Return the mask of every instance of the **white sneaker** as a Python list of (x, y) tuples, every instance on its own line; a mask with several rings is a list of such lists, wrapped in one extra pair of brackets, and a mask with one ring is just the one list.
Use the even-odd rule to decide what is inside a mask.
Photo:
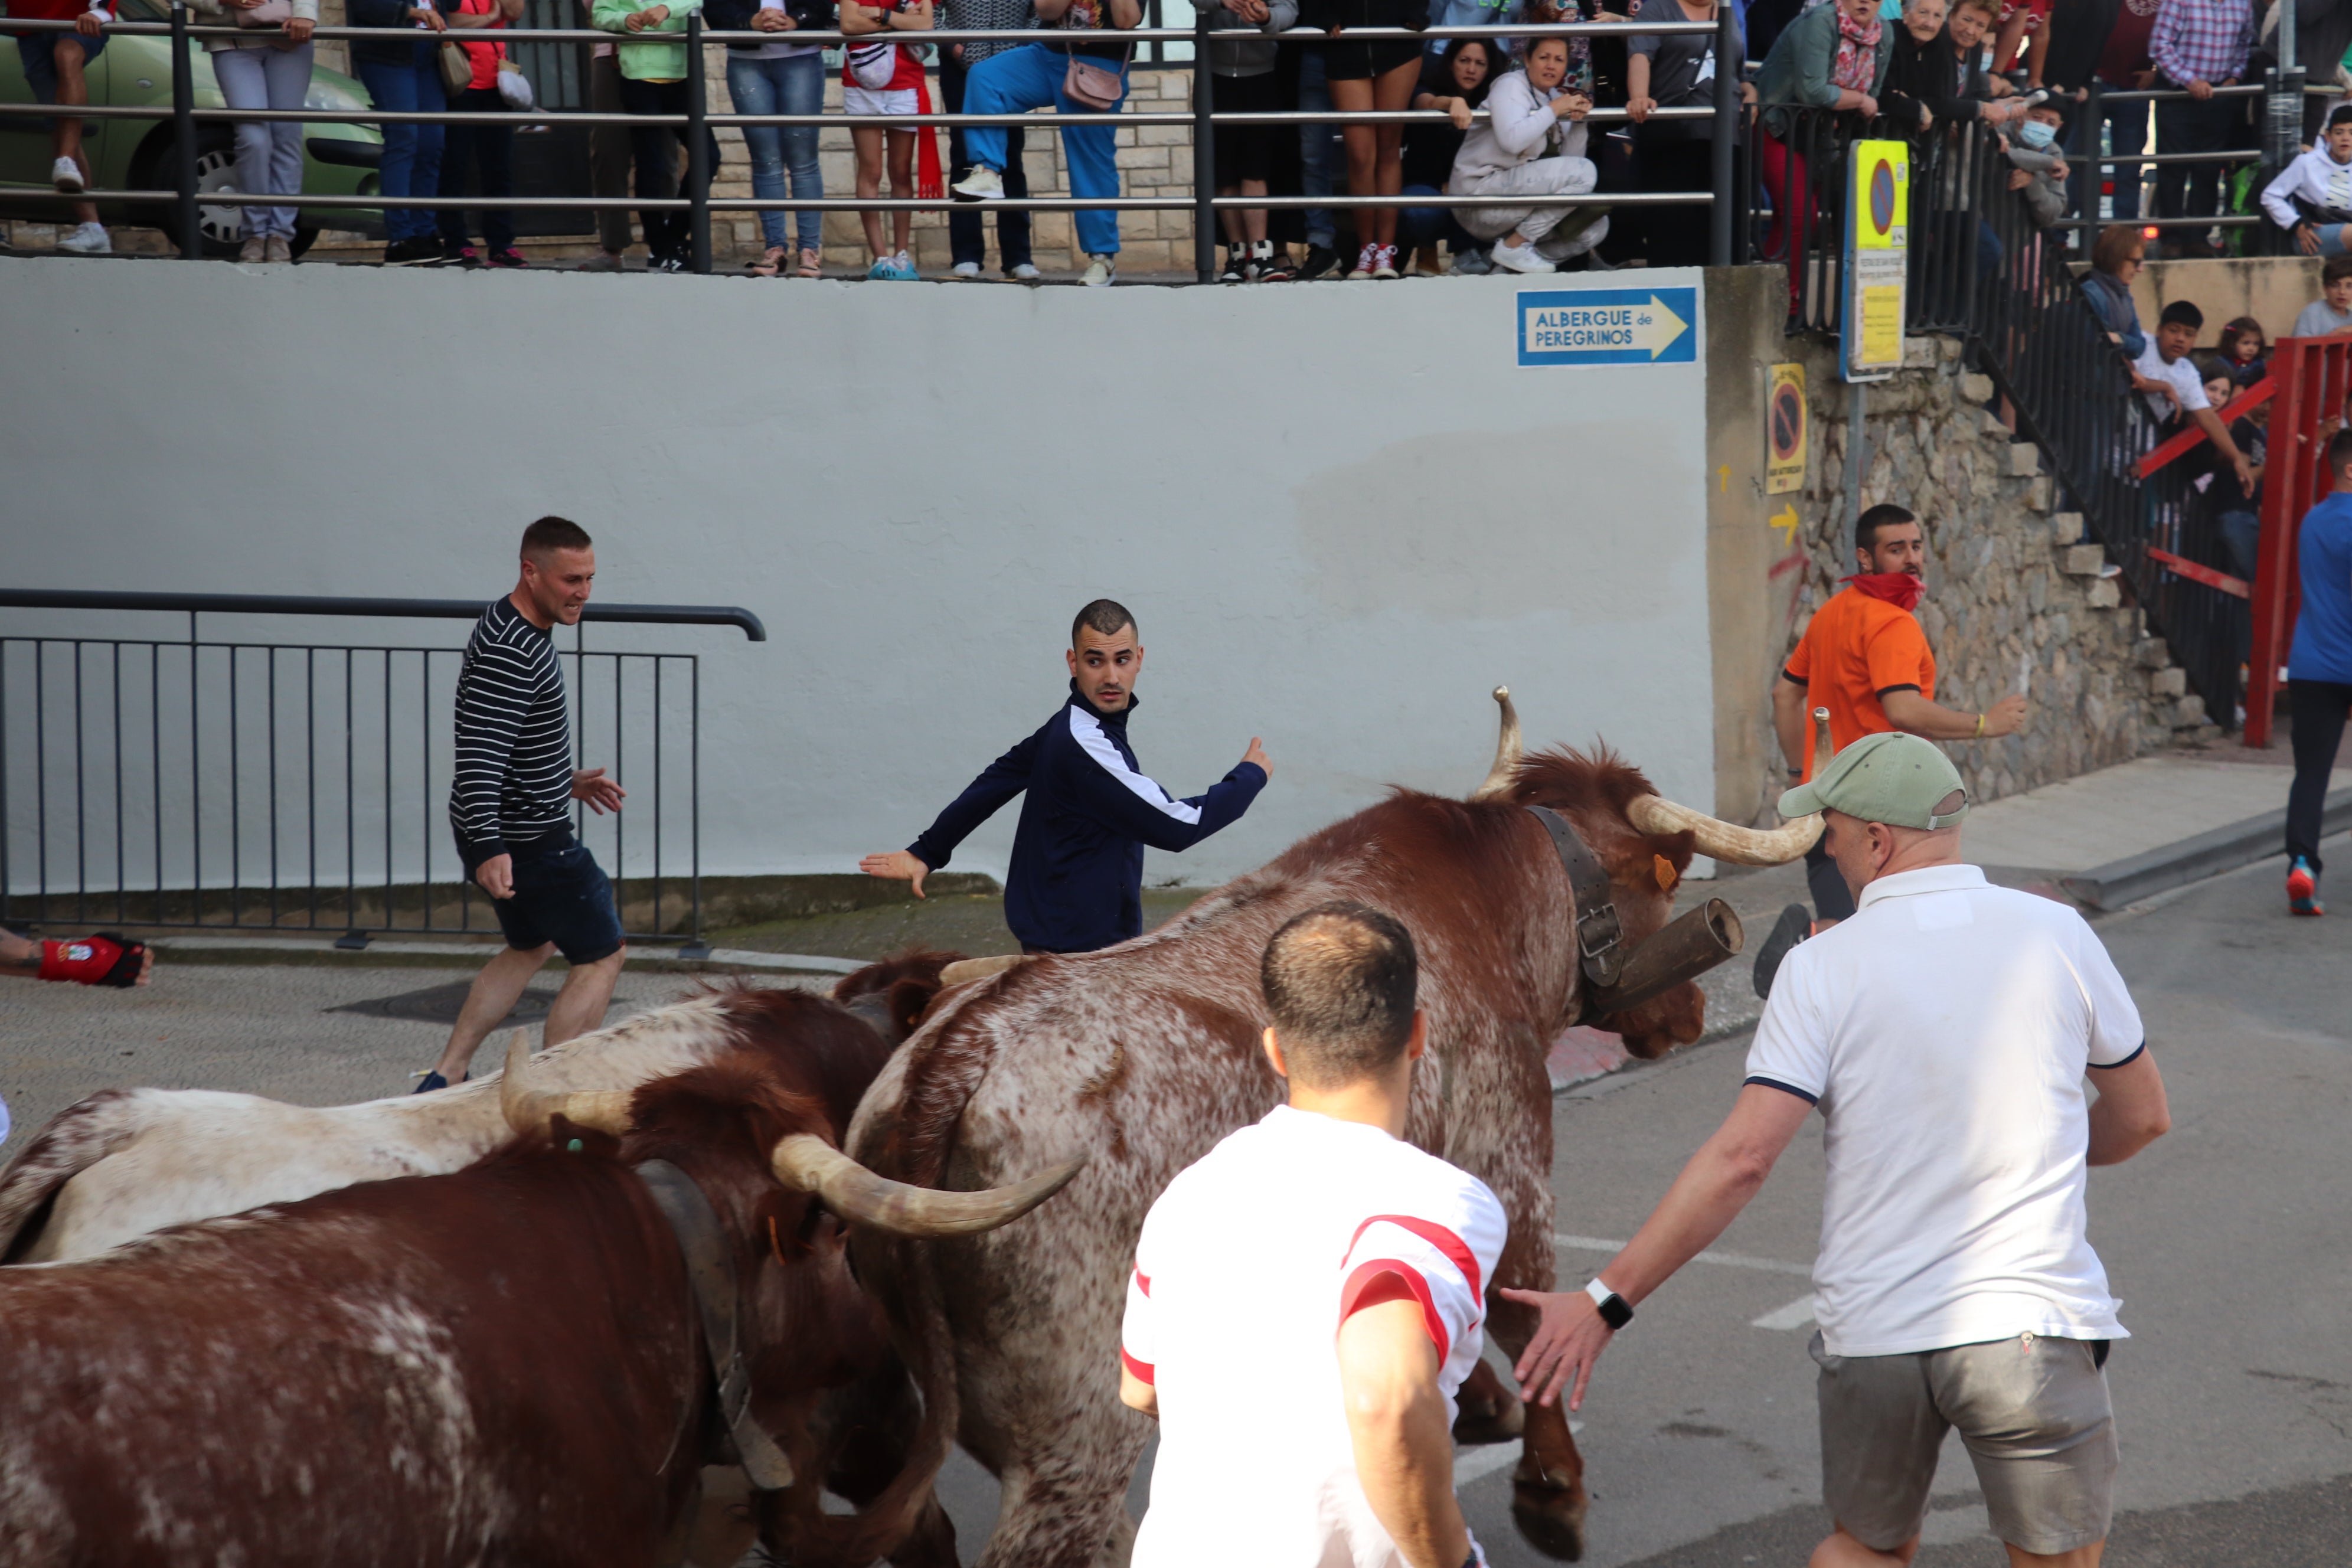
[(982, 270), (980, 263), (971, 261), (961, 261), (954, 264), (950, 268), (951, 274), (955, 279), (961, 280), (975, 280), (980, 278)]
[(53, 161), (52, 182), (55, 189), (60, 192), (79, 194), (86, 189), (85, 183), (77, 161), (68, 157), (58, 157)]
[(1037, 281), (1041, 275), (1038, 268), (1033, 264), (1025, 262), (1015, 266), (1009, 270), (1007, 276), (1013, 279), (1020, 281)]
[(263, 236), (249, 236), (243, 241), (237, 259), (242, 263), (259, 264), (268, 261), (267, 240)]
[(1557, 270), (1555, 263), (1540, 255), (1533, 243), (1524, 243), (1515, 247), (1498, 239), (1492, 247), (1489, 253), (1490, 261), (1496, 268), (1526, 273), (1544, 273)]
[(1105, 255), (1092, 255), (1080, 281), (1086, 287), (1105, 287), (1114, 282), (1117, 275), (1114, 257)]
[(272, 235), (266, 242), (266, 262), (278, 264), (290, 264), (293, 260), (289, 240), (285, 237)]
[(106, 229), (100, 224), (93, 222), (79, 225), (57, 242), (56, 248), (62, 252), (83, 255), (103, 255), (111, 253), (110, 240)]
[(1005, 195), (1000, 172), (984, 166), (975, 165), (964, 179), (950, 186), (951, 195), (961, 199), (971, 201), (1000, 199)]

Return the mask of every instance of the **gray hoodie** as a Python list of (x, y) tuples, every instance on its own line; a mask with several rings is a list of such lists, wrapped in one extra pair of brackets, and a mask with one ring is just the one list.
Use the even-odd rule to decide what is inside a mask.
[(2022, 192), (2032, 221), (2038, 228), (2049, 228), (2064, 218), (2067, 209), (2067, 195), (2064, 184), (2053, 172), (2062, 160), (2062, 150), (2056, 145), (2046, 151), (2038, 151), (2024, 144), (2021, 140), (2011, 140), (2007, 156), (2013, 166), (2029, 172), (2033, 177)]
[[(1255, 77), (1269, 73), (1275, 68), (1279, 46), (1268, 39), (1216, 40), (1211, 47), (1211, 64), (1216, 75), (1231, 77)], [(1296, 24), (1299, 0), (1265, 0), (1269, 15), (1265, 24), (1249, 23), (1219, 3), (1208, 10), (1210, 30), (1216, 32), (1244, 30), (1269, 35), (1288, 30)]]
[[(1465, 137), (1454, 163), (1453, 183), (1456, 189), (1465, 188), (1468, 182), (1549, 155), (1584, 156), (1588, 132), (1583, 122), (1557, 119), (1549, 106), (1551, 99), (1535, 90), (1523, 69), (1514, 68), (1496, 78), (1486, 101), (1486, 119), (1475, 122)], [(1553, 96), (1568, 91), (1564, 84)]]

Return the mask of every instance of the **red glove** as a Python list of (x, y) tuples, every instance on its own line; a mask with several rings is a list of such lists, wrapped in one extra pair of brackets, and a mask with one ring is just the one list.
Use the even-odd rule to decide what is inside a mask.
[(112, 931), (79, 939), (43, 942), (39, 979), (46, 981), (73, 981), (80, 984), (127, 988), (137, 984), (146, 946)]

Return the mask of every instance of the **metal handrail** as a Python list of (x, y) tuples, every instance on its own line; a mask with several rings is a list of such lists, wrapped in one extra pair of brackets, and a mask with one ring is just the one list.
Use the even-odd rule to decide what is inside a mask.
[[(478, 619), (489, 600), (0, 588), (0, 607), (187, 613), (272, 614), (336, 616)], [(739, 606), (614, 604), (591, 601), (583, 610), (583, 620), (611, 623), (734, 626), (754, 642), (768, 640), (762, 623), (753, 612)]]
[[(169, 24), (109, 22), (103, 32), (170, 37), (174, 41), (171, 107), (0, 105), (0, 116), (172, 121), (177, 132), (174, 191), (20, 190), (9, 195), (34, 202), (173, 203), (182, 257), (204, 258), (194, 143), (196, 121), (543, 126), (555, 118), (572, 124), (653, 124), (684, 127), (688, 168), (679, 198), (272, 195), (277, 205), (324, 210), (438, 209), (687, 212), (693, 270), (711, 270), (711, 214), (784, 210), (891, 212), (953, 209), (954, 198), (712, 198), (706, 152), (710, 128), (840, 124), (845, 115), (711, 115), (705, 101), (703, 67), (687, 71), (688, 102), (684, 115), (551, 114), (542, 110), (485, 113), (323, 110), (244, 110), (195, 106), (190, 58), (194, 40), (220, 38), (252, 44), (283, 30), (193, 25), (185, 0), (172, 0)], [(1054, 115), (1060, 125), (1190, 125), (1193, 133), (1194, 193), (1189, 199), (1040, 197), (993, 201), (1000, 211), (1192, 211), (1198, 280), (1214, 280), (1215, 216), (1220, 209), (1396, 207), (1398, 195), (1219, 197), (1214, 190), (1215, 72), (1196, 70), (1191, 110)], [(1720, 266), (1732, 260), (1732, 148), (1739, 110), (1738, 83), (1727, 70), (1717, 74), (1712, 106), (1654, 110), (1661, 120), (1713, 121), (1717, 144), (1708, 191), (1569, 195), (1433, 195), (1416, 202), (1452, 208), (1704, 205), (1711, 209), (1710, 258)], [(404, 27), (317, 27), (309, 37), (475, 44), (633, 41), (684, 47), (698, 59), (709, 43), (772, 44), (777, 33), (706, 30), (696, 10), (682, 29), (628, 37), (601, 28), (425, 29)], [(1721, 58), (1730, 58), (1734, 22), (1727, 6), (1713, 22), (1613, 22), (1346, 29), (1355, 41), (1622, 37), (1712, 36)], [(1080, 40), (1050, 28), (893, 31), (894, 43), (1004, 42), (1010, 33), (1038, 44), (1192, 42), (1197, 59), (1232, 30), (1213, 29), (1204, 8), (1192, 28), (1125, 28)], [(1433, 110), (1255, 110), (1221, 117), (1229, 125), (1434, 123), (1449, 117)], [(895, 124), (934, 127), (1039, 124), (1042, 115), (926, 115), (887, 117)], [(1331, 32), (1297, 28), (1253, 38), (1297, 45), (1328, 43)], [(793, 41), (819, 46), (851, 43), (866, 35), (793, 29)], [(71, 20), (28, 19), (6, 24), (25, 32), (76, 29)], [(1594, 109), (1583, 120), (1602, 126), (1631, 121), (1628, 110)]]

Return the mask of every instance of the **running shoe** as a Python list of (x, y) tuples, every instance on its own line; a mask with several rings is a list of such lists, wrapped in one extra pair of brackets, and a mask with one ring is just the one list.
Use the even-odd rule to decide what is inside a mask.
[(1811, 915), (1804, 904), (1792, 903), (1785, 907), (1758, 953), (1753, 968), (1752, 984), (1759, 998), (1768, 998), (1779, 969), (1790, 951), (1811, 935)]
[(2286, 880), (2286, 888), (2291, 913), (2299, 916), (2318, 916), (2326, 912), (2318, 895), (2318, 871), (2310, 865), (2308, 858), (2298, 855), (2292, 859)]
[(267, 237), (253, 235), (247, 237), (241, 245), (238, 259), (243, 263), (261, 264), (268, 260)]
[(625, 258), (620, 252), (601, 249), (597, 255), (582, 262), (576, 269), (584, 272), (619, 272), (625, 270)]
[(908, 251), (901, 249), (896, 253), (892, 258), (895, 269), (893, 280), (919, 280), (920, 276)]
[(1472, 247), (1454, 254), (1448, 271), (1451, 276), (1484, 276), (1495, 270), (1486, 248)]
[(493, 268), (519, 269), (528, 268), (529, 262), (519, 250), (510, 246), (504, 248), (490, 250), (486, 257), (486, 264)]
[(437, 261), (443, 252), (437, 237), (427, 236), (413, 236), (387, 243), (383, 259), (386, 266), (401, 266), (423, 264)]
[(1353, 269), (1347, 275), (1350, 280), (1370, 279), (1374, 276), (1379, 247), (1371, 244), (1366, 244), (1361, 247), (1358, 259)]
[(1556, 264), (1540, 254), (1534, 243), (1524, 243), (1515, 247), (1497, 239), (1489, 251), (1490, 261), (1495, 268), (1523, 273), (1544, 273), (1557, 270)]
[(1374, 247), (1374, 267), (1371, 276), (1377, 279), (1397, 279), (1400, 275), (1396, 263), (1398, 248), (1394, 244)]
[(1310, 243), (1306, 258), (1295, 275), (1298, 280), (1316, 280), (1329, 275), (1339, 266), (1339, 257), (1332, 247), (1321, 244)]
[(1286, 247), (1277, 250), (1267, 241), (1268, 255), (1259, 267), (1258, 280), (1264, 282), (1286, 282), (1295, 280), (1298, 272), (1290, 258)]
[(1014, 281), (1032, 282), (1038, 281), (1041, 277), (1039, 270), (1033, 263), (1024, 262), (1015, 265), (1007, 270), (1006, 276)]
[(278, 235), (273, 235), (267, 237), (265, 247), (265, 261), (274, 264), (290, 264), (294, 260), (289, 237)]
[(1117, 277), (1115, 257), (1106, 254), (1090, 255), (1088, 265), (1080, 279), (1083, 285), (1088, 287), (1107, 287), (1115, 282)]
[(980, 201), (1000, 199), (1005, 195), (1001, 172), (985, 166), (975, 165), (964, 179), (950, 186), (954, 198), (966, 201)]
[(967, 260), (954, 263), (950, 268), (950, 276), (958, 280), (976, 280), (981, 277), (982, 269), (981, 264), (976, 261)]
[(79, 194), (87, 188), (77, 160), (60, 156), (54, 159), (52, 172), (52, 183), (55, 189), (60, 193)]
[(673, 254), (660, 257), (649, 262), (647, 271), (668, 274), (683, 274), (688, 270), (688, 264), (685, 256)]
[(69, 233), (57, 241), (56, 247), (60, 252), (80, 255), (103, 255), (111, 253), (110, 238), (103, 226), (95, 222), (79, 224)]
[(1225, 262), (1219, 278), (1220, 283), (1235, 284), (1248, 280), (1251, 275), (1247, 245), (1244, 241), (1227, 244)]

